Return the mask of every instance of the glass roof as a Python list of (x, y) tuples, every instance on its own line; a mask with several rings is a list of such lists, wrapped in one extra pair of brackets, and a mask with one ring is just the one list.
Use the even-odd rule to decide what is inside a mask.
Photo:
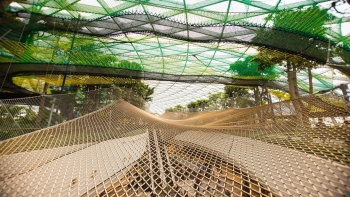
[[(316, 91), (333, 87), (333, 80), (348, 82), (350, 58), (350, 5), (342, 1), (336, 2), (324, 0), (313, 1), (309, 0), (284, 1), (278, 0), (249, 1), (245, 0), (231, 1), (219, 0), (167, 1), (148, 0), (136, 1), (94, 0), (34, 1), (14, 1), (8, 5), (7, 11), (15, 16), (15, 22), (8, 20), (2, 23), (0, 45), (0, 64), (45, 64), (111, 68), (141, 71), (147, 73), (165, 74), (169, 76), (191, 76), (195, 81), (206, 82), (198, 76), (224, 77), (222, 78), (257, 81), (256, 86), (262, 81), (286, 82), (286, 74), (283, 65), (275, 65), (274, 75), (240, 75), (230, 70), (230, 65), (263, 52), (281, 56), (293, 56), (301, 61), (314, 61), (323, 68), (313, 70), (314, 84)], [(300, 88), (307, 90), (308, 82), (307, 73), (301, 70), (298, 74)], [(339, 69), (346, 76), (330, 75), (333, 68)], [(156, 76), (148, 79), (158, 79)]]

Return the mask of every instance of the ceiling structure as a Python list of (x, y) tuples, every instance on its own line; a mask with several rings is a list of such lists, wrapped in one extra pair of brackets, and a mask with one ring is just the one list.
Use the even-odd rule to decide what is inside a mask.
[[(199, 82), (254, 86), (259, 85), (282, 86), (286, 87), (287, 75), (283, 66), (275, 66), (274, 74), (240, 75), (230, 70), (230, 64), (261, 54), (271, 54), (278, 57), (292, 57), (300, 62), (314, 62), (323, 65), (321, 71), (314, 69), (313, 80), (316, 91), (333, 87), (333, 80), (348, 82), (348, 78), (344, 76), (334, 79), (331, 68), (336, 68), (346, 75), (350, 76), (350, 40), (349, 36), (350, 22), (349, 6), (346, 2), (323, 0), (314, 1), (308, 0), (288, 1), (274, 0), (252, 1), (248, 0), (228, 1), (221, 0), (171, 1), (158, 1), (154, 0), (134, 1), (95, 0), (57, 1), (38, 0), (40, 1), (7, 1), (7, 12), (1, 20), (0, 36), (0, 62), (2, 89), (21, 92), (27, 91), (13, 84), (13, 77), (30, 76), (39, 78), (44, 81), (52, 81), (52, 75), (66, 74), (73, 75), (91, 75), (103, 77), (123, 77), (194, 83)], [(300, 71), (298, 75), (299, 87), (307, 91), (308, 81), (306, 72)], [(54, 84), (62, 83), (57, 80)]]

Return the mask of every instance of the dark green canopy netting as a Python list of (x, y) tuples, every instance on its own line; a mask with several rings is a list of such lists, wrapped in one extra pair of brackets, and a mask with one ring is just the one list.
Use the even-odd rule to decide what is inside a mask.
[[(145, 0), (140, 1), (88, 0), (63, 0), (57, 1), (38, 0), (34, 1), (3, 1), (3, 11), (0, 30), (0, 68), (2, 72), (1, 78), (5, 87), (13, 87), (10, 76), (26, 73), (42, 75), (48, 74), (48, 67), (56, 68), (51, 71), (61, 74), (69, 71), (70, 74), (91, 74), (103, 76), (131, 76), (137, 78), (189, 82), (205, 82), (244, 85), (263, 85), (269, 81), (286, 82), (285, 62), (276, 63), (267, 59), (268, 64), (275, 65), (270, 73), (260, 74), (240, 74), (230, 69), (232, 64), (266, 54), (279, 58), (292, 57), (306, 65), (312, 64), (330, 70), (324, 64), (337, 69), (348, 76), (350, 59), (350, 41), (349, 36), (350, 22), (349, 5), (342, 1), (337, 2), (325, 0), (313, 1), (309, 0), (293, 1), (270, 0), (256, 1), (245, 0), (231, 1), (218, 0), (170, 1)], [(340, 78), (319, 74), (327, 71), (313, 72), (315, 88), (321, 90), (333, 87), (333, 80), (348, 80), (345, 76)], [(298, 75), (300, 88), (307, 90), (307, 75), (303, 70)], [(65, 65), (71, 65), (68, 70)]]

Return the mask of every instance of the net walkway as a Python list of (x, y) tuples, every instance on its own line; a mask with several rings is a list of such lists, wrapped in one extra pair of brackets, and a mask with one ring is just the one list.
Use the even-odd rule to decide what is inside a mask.
[(169, 113), (161, 117), (156, 117), (122, 100), (117, 101), (95, 111), (69, 121), (0, 142), (0, 196), (199, 196), (350, 196), (349, 121), (350, 112), (344, 102), (330, 96), (325, 95), (321, 97), (309, 97), (246, 109), (230, 109), (222, 111), (191, 114)]

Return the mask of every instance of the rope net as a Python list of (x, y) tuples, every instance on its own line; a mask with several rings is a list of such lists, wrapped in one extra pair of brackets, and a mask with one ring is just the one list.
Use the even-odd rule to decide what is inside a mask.
[[(0, 142), (0, 196), (199, 196), (350, 196), (349, 143), (349, 119), (350, 113), (344, 102), (328, 95), (318, 97), (310, 96), (291, 101), (286, 101), (257, 107), (242, 109), (231, 109), (213, 112), (185, 113), (167, 113), (160, 117), (154, 116), (122, 100), (118, 100), (99, 109), (88, 104), (84, 105), (86, 115), (46, 128)], [(37, 97), (37, 101), (44, 97)]]

